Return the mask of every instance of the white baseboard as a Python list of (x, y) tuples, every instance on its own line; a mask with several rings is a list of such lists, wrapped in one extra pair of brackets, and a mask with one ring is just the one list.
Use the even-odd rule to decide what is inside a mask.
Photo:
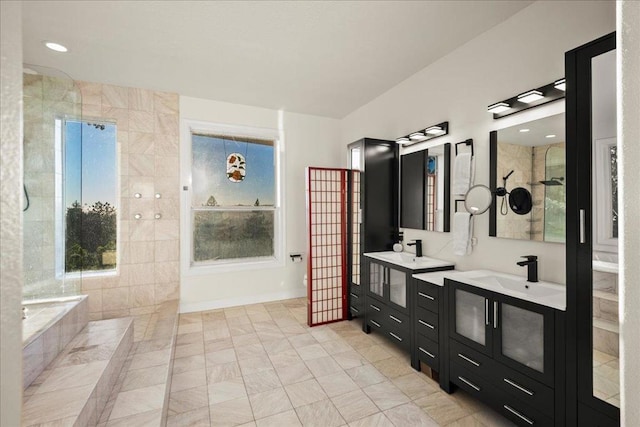
[(260, 303), (276, 301), (295, 298), (306, 297), (307, 289), (302, 287), (286, 291), (274, 293), (254, 295), (250, 296), (234, 298), (193, 303), (180, 303), (180, 313), (186, 313), (211, 310), (236, 306)]

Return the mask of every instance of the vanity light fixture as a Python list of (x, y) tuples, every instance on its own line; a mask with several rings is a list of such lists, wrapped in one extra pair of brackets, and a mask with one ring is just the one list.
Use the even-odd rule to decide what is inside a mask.
[(448, 134), (449, 128), (448, 122), (443, 122), (438, 124), (426, 127), (418, 131), (412, 132), (410, 134), (400, 137), (396, 138), (395, 142), (400, 145), (405, 145), (414, 144), (419, 142), (423, 142)]
[(504, 112), (510, 109), (510, 105), (504, 102), (498, 102), (498, 103), (490, 105), (488, 108), (488, 112), (492, 113), (497, 114)]
[(68, 48), (58, 43), (47, 41), (45, 41), (44, 44), (46, 47), (54, 51), (63, 53), (68, 51)]
[(538, 90), (531, 90), (519, 95), (518, 95), (517, 99), (519, 100), (517, 101), (523, 102), (528, 104), (539, 100), (543, 98), (544, 97), (542, 92)]
[(566, 80), (561, 78), (543, 86), (529, 90), (511, 98), (489, 105), (488, 112), (493, 113), (493, 118), (497, 119), (511, 115), (527, 109), (537, 107), (537, 106), (563, 99), (565, 95)]
[(524, 133), (531, 131), (529, 130), (531, 129), (523, 128), (525, 129), (520, 129), (519, 132)]
[(550, 134), (545, 136), (547, 138), (553, 138), (557, 136), (554, 134)]
[(443, 129), (439, 126), (432, 126), (424, 130), (427, 135), (437, 135), (443, 132)]

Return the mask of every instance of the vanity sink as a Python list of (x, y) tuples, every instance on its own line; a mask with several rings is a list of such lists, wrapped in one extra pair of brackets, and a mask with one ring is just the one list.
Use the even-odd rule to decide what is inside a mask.
[(397, 265), (405, 268), (414, 270), (435, 268), (448, 267), (455, 265), (451, 262), (422, 256), (423, 257), (416, 257), (415, 254), (407, 252), (400, 252), (387, 251), (383, 252), (378, 252), (364, 253), (365, 256)]
[(502, 287), (503, 289), (538, 297), (545, 297), (559, 295), (565, 291), (554, 288), (551, 288), (539, 282), (531, 283), (522, 278), (522, 280), (515, 280), (500, 276), (492, 275), (494, 276), (483, 276), (474, 278), (474, 280), (488, 284)]
[(445, 277), (463, 283), (535, 303), (562, 310), (566, 310), (566, 287), (562, 285), (546, 281), (530, 282), (524, 277), (503, 273), (496, 272), (489, 270), (473, 270), (464, 272), (446, 272)]

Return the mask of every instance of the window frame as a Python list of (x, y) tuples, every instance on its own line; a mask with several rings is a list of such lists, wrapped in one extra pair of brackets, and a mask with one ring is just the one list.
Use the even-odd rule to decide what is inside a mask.
[[(182, 119), (181, 134), (181, 176), (183, 184), (181, 194), (182, 209), (181, 230), (181, 262), (183, 274), (187, 276), (198, 276), (218, 273), (271, 268), (285, 267), (284, 247), (285, 241), (283, 190), (284, 174), (284, 137), (282, 132), (275, 129), (223, 124), (187, 119)], [(239, 138), (255, 138), (272, 140), (274, 149), (275, 198), (273, 207), (248, 207), (244, 208), (230, 207), (193, 207), (192, 156), (192, 138), (194, 134), (230, 135)], [(193, 261), (195, 239), (193, 238), (194, 211), (241, 211), (245, 212), (260, 211), (274, 211), (273, 247), (275, 255), (268, 257), (257, 257), (228, 259), (213, 261)]]

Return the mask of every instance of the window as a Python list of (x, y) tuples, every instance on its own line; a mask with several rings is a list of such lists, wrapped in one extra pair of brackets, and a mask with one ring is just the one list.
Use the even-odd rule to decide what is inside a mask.
[(595, 141), (594, 164), (595, 169), (594, 195), (593, 199), (595, 216), (594, 227), (594, 250), (617, 253), (618, 225), (618, 193), (617, 160), (617, 141), (615, 137), (611, 138), (599, 139)]
[(190, 265), (195, 267), (204, 266), (224, 266), (253, 263), (263, 264), (280, 260), (279, 247), (280, 208), (278, 202), (278, 140), (274, 134), (238, 129), (234, 132), (209, 125), (190, 130), (191, 152), (190, 229), (192, 238), (191, 244)]
[(63, 149), (63, 159), (61, 163), (64, 213), (62, 223), (64, 238), (64, 261), (60, 260), (59, 264), (64, 263), (64, 273), (111, 270), (115, 270), (117, 262), (117, 207), (118, 183), (116, 153), (116, 125), (109, 123), (101, 123), (71, 120), (58, 120), (56, 124), (58, 131), (62, 133)]

